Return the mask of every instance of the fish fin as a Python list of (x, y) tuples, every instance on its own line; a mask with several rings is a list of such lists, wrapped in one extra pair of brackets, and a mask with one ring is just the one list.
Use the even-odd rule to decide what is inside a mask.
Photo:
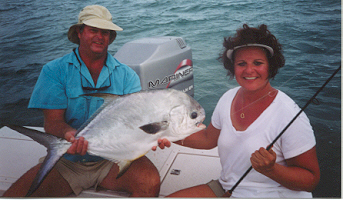
[[(26, 196), (27, 197), (31, 196), (36, 190), (39, 187), (43, 180), (51, 170), (55, 164), (68, 149), (71, 145), (70, 143), (63, 139), (56, 137), (56, 136), (39, 131), (20, 126), (14, 125), (5, 125), (12, 129), (19, 132), (20, 133), (29, 137), (43, 145), (48, 148), (47, 149), (48, 153), (43, 162)], [(60, 145), (56, 145), (57, 142)]]
[(26, 197), (30, 197), (38, 188), (43, 181), (44, 179), (49, 173), (56, 163), (62, 156), (65, 152), (62, 152), (55, 148), (56, 149), (52, 149), (48, 150), (48, 153), (43, 162), (36, 176), (31, 185), (29, 190), (26, 195)]
[(169, 124), (167, 121), (164, 121), (160, 122), (156, 122), (144, 125), (139, 127), (140, 129), (149, 134), (155, 134), (162, 130), (166, 130), (168, 128)]
[(88, 94), (84, 94), (80, 96), (85, 96), (98, 97), (102, 98), (106, 101), (109, 100), (113, 100), (119, 97), (124, 96), (122, 95), (117, 95), (109, 93), (92, 93)]
[(64, 140), (64, 139), (56, 137), (56, 136), (46, 133), (36, 130), (28, 128), (22, 126), (6, 124), (5, 126), (6, 126), (20, 133), (29, 137), (35, 141), (48, 148), (49, 148), (50, 144), (51, 143), (57, 140)]
[(119, 179), (129, 168), (132, 163), (131, 161), (120, 161), (122, 162), (118, 162), (117, 164), (119, 167), (119, 171), (117, 176), (116, 179)]

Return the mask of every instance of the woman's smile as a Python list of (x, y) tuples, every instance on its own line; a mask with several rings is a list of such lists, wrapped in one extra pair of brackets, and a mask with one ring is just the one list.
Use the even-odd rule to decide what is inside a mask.
[(269, 65), (268, 60), (266, 56), (266, 52), (260, 47), (245, 47), (237, 50), (234, 61), (234, 65), (236, 81), (245, 89), (251, 91), (256, 91), (265, 87), (269, 82), (268, 73)]

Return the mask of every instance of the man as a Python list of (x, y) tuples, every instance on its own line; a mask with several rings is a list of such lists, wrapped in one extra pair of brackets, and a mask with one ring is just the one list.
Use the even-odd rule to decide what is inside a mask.
[[(38, 108), (43, 110), (44, 118), (44, 127), (46, 132), (66, 139), (73, 143), (67, 152), (58, 162), (32, 196), (56, 197), (69, 195), (73, 193), (77, 195), (83, 190), (93, 186), (112, 190), (125, 191), (136, 197), (153, 196), (159, 196), (160, 178), (157, 170), (150, 160), (144, 157), (134, 161), (126, 173), (120, 178), (116, 179), (119, 170), (117, 165), (100, 157), (90, 155), (86, 153), (88, 142), (81, 136), (78, 140), (74, 136), (77, 130), (103, 103), (102, 99), (94, 97), (79, 97), (86, 93), (97, 93), (102, 92), (120, 95), (137, 92), (141, 90), (139, 77), (132, 69), (125, 65), (120, 63), (107, 52), (108, 45), (112, 43), (116, 36), (116, 31), (124, 30), (113, 23), (111, 14), (105, 7), (96, 5), (86, 7), (80, 12), (78, 23), (70, 27), (68, 34), (69, 40), (79, 45), (73, 52), (63, 57), (50, 62), (43, 67), (30, 100), (29, 108)], [(20, 178), (5, 192), (4, 196), (25, 196), (41, 164), (39, 164), (27, 172)]]

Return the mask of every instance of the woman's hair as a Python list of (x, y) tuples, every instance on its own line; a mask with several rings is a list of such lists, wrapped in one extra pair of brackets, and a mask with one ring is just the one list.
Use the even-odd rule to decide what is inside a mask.
[(250, 28), (247, 24), (243, 24), (243, 28), (237, 30), (237, 34), (232, 37), (224, 38), (223, 47), (224, 47), (223, 51), (218, 59), (224, 64), (224, 68), (228, 70), (227, 75), (233, 78), (235, 73), (234, 72), (234, 67), (235, 51), (233, 51), (232, 60), (227, 57), (227, 51), (235, 47), (248, 44), (261, 44), (269, 46), (273, 49), (274, 53), (272, 57), (269, 52), (270, 51), (266, 51), (269, 64), (269, 79), (273, 79), (278, 72), (278, 69), (284, 66), (285, 62), (284, 56), (282, 54), (282, 46), (278, 42), (275, 36), (268, 30), (266, 25), (262, 24), (257, 28)]

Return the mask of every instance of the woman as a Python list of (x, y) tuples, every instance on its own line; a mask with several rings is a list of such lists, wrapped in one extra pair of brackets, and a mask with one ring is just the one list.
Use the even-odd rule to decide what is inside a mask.
[(251, 165), (254, 169), (248, 174), (233, 192), (232, 197), (245, 198), (311, 198), (313, 194), (309, 193), (314, 190), (320, 179), (320, 172), (316, 155), (315, 140), (312, 128), (306, 115), (302, 113), (268, 152), (266, 148), (276, 137), (299, 111), (300, 109), (287, 95), (271, 86), (269, 80), (274, 78), (278, 71), (285, 63), (284, 58), (281, 52), (281, 47), (274, 35), (269, 32), (266, 25), (262, 25), (257, 28), (252, 28), (245, 24), (242, 29), (238, 29), (236, 36), (223, 39), (224, 50), (220, 58), (231, 77), (235, 77), (240, 86), (226, 92), (219, 101), (213, 113), (211, 121), (207, 129), (190, 136), (183, 141), (178, 143), (192, 148), (205, 149), (210, 149), (217, 146), (222, 166), (222, 171), (219, 180), (179, 191), (169, 197), (212, 197), (221, 196), (235, 184)]

